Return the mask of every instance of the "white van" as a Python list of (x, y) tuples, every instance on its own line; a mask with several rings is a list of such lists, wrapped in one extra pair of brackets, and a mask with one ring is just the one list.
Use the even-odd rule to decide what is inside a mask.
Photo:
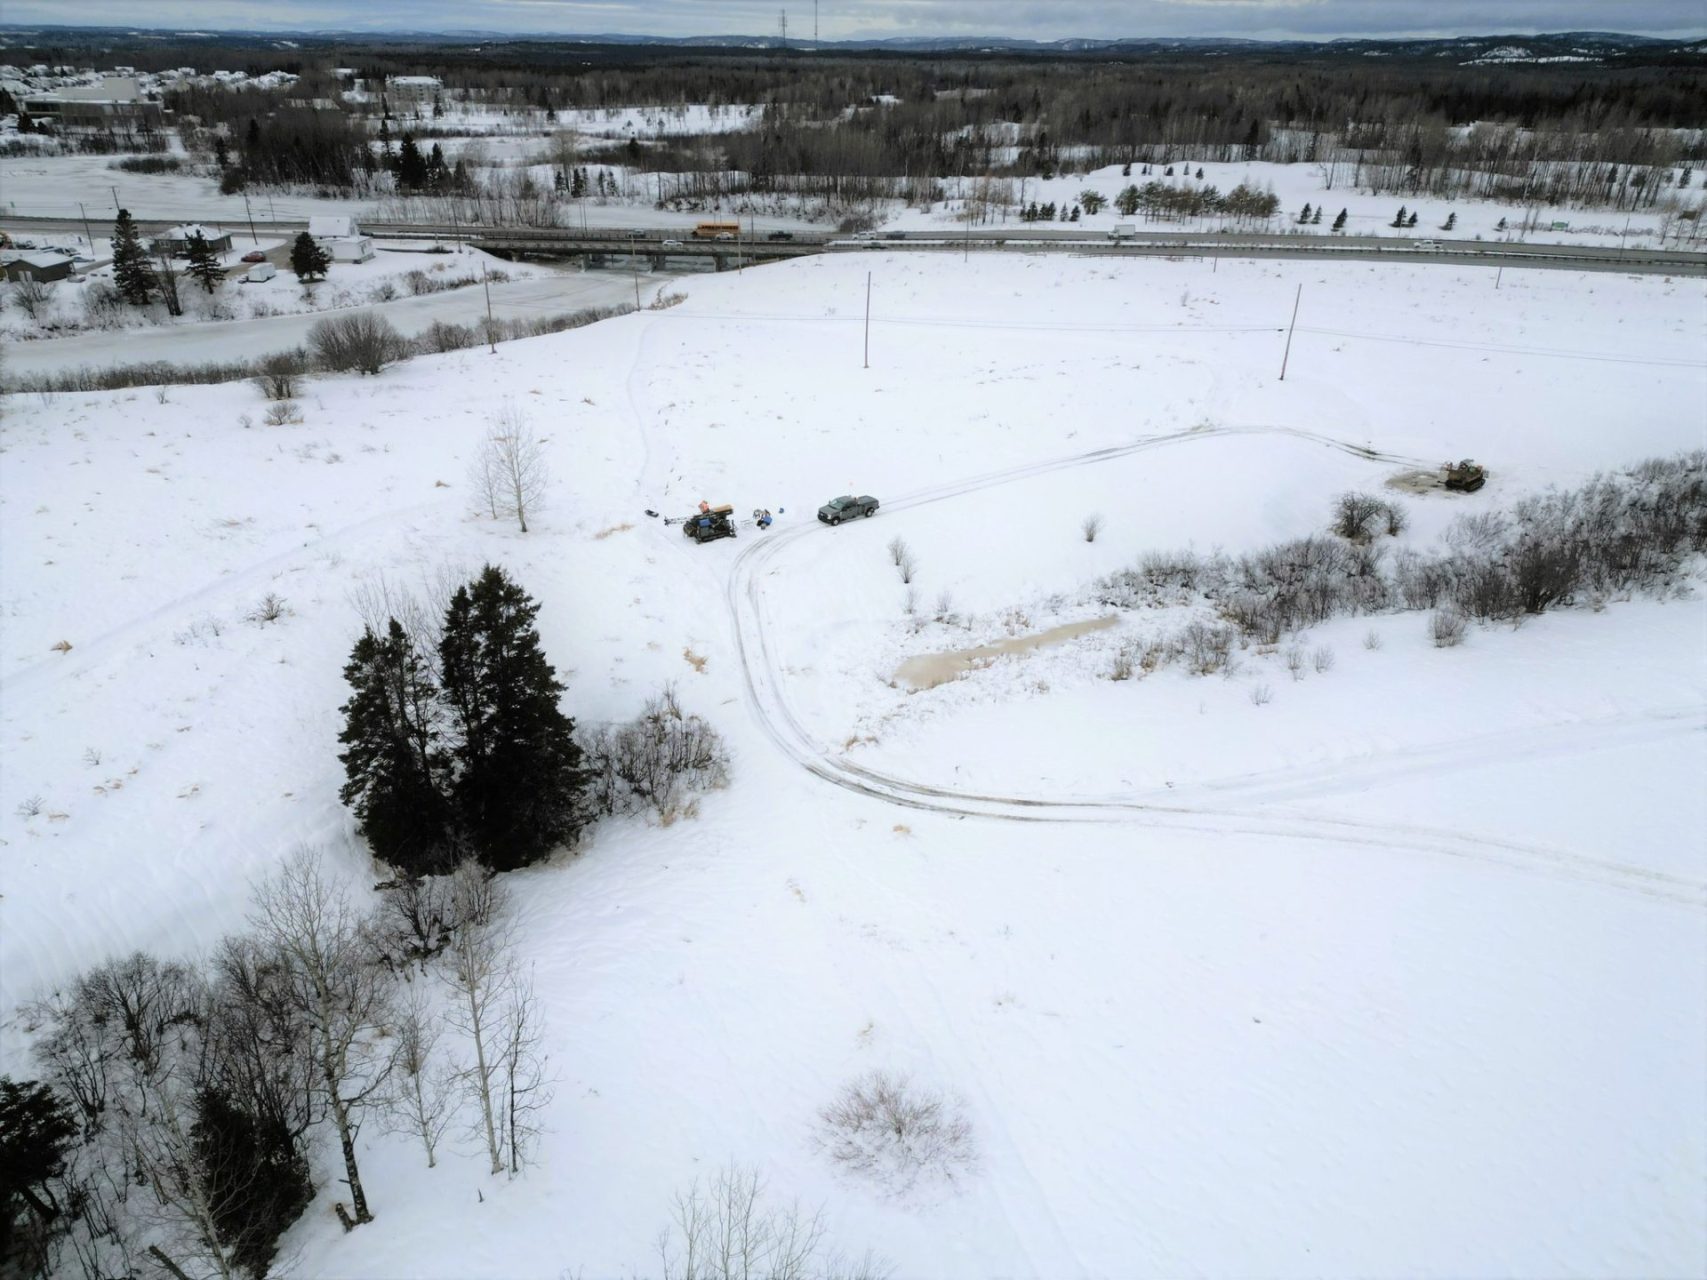
[(1108, 238), (1113, 241), (1118, 241), (1135, 237), (1137, 233), (1136, 224), (1122, 223), (1113, 226), (1108, 233)]
[(257, 283), (269, 281), (275, 278), (278, 274), (276, 266), (271, 263), (264, 262), (252, 266), (242, 277), (241, 283)]

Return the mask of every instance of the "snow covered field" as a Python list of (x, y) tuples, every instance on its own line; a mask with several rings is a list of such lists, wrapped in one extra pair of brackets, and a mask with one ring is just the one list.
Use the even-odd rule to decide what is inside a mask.
[[(542, 601), (541, 634), (583, 724), (632, 715), (666, 679), (731, 739), (735, 781), (677, 824), (603, 823), (578, 852), (512, 877), (559, 1080), (540, 1163), (514, 1183), (490, 1177), (472, 1148), (428, 1171), (408, 1140), (363, 1129), (363, 1169), (377, 1221), (345, 1235), (332, 1217), (336, 1153), (320, 1152), (321, 1194), (287, 1238), (287, 1273), (304, 1277), (651, 1275), (672, 1194), (731, 1162), (758, 1168), (781, 1197), (817, 1207), (841, 1248), (881, 1252), (901, 1276), (1699, 1274), (1707, 1254), (1707, 834), (1707, 612), (1700, 591), (1554, 612), (1435, 650), (1420, 612), (1347, 618), (1306, 637), (1334, 660), (1294, 681), (1278, 654), (1243, 653), (1232, 676), (1105, 679), (1110, 650), (1143, 616), (915, 693), (893, 678), (900, 661), (1098, 615), (1093, 582), (1150, 550), (1239, 551), (1325, 529), (1334, 495), (1468, 454), (1493, 471), (1480, 494), (1407, 496), (1404, 546), (1430, 547), (1454, 517), (1707, 440), (1701, 282), (1597, 275), (1414, 266), (865, 254), (675, 281), (688, 301), (575, 331), (309, 385), (299, 426), (250, 427), (265, 405), (248, 385), (8, 400), (0, 447), (0, 1008), (130, 947), (194, 955), (242, 924), (250, 883), (301, 843), (321, 845), (353, 885), (378, 880), (336, 799), (338, 711), (360, 584), (499, 562)], [(811, 1143), (817, 1111), (868, 1068), (899, 1070), (965, 1101), (979, 1156), (970, 1174), (899, 1199), (838, 1172)], [(547, 440), (556, 483), (526, 537), (473, 512), (466, 471), (485, 423), (507, 398)], [(698, 547), (642, 512), (682, 513), (701, 498), (780, 512), (776, 529)], [(880, 496), (875, 519), (828, 530), (811, 513), (839, 491)], [(885, 545), (899, 536), (917, 555), (915, 615)], [(27, 1031), (0, 1024), (4, 1070), (27, 1073)], [(1304, 293), (1286, 381), (1276, 380), (1296, 286)], [(268, 592), (289, 606), (277, 622), (247, 620)], [(873, 275), (869, 369), (861, 336), (867, 270)], [(945, 590), (960, 623), (931, 621)]]

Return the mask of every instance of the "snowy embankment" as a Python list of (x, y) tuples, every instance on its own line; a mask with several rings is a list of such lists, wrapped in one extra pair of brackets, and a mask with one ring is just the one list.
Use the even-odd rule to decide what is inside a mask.
[[(511, 1183), (457, 1151), (430, 1171), (406, 1138), (362, 1130), (363, 1170), (377, 1221), (345, 1235), (332, 1217), (334, 1152), (316, 1166), (324, 1190), (286, 1239), (289, 1275), (645, 1275), (673, 1193), (733, 1160), (815, 1207), (844, 1249), (876, 1248), (905, 1276), (1180, 1274), (1689, 1274), (1707, 1249), (1699, 1189), (1707, 1175), (1707, 942), (1703, 607), (1699, 577), (1671, 596), (1560, 610), (1435, 650), (1415, 612), (1350, 618), (1310, 633), (1336, 660), (1294, 681), (1280, 654), (1245, 653), (1235, 676), (1103, 679), (1100, 631), (915, 694), (890, 684), (900, 659), (1094, 614), (1088, 585), (1154, 549), (1241, 550), (1325, 529), (1334, 495), (1449, 457), (1476, 456), (1494, 476), (1479, 495), (1406, 497), (1405, 545), (1428, 547), (1455, 516), (1703, 442), (1700, 283), (1523, 272), (1366, 264), (1201, 263), (866, 254), (681, 281), (688, 302), (575, 331), (308, 385), (300, 425), (245, 427), (265, 406), (248, 385), (8, 401), (0, 473), (0, 1003), (7, 1009), (126, 947), (194, 955), (242, 924), (250, 882), (300, 843), (319, 844), (352, 884), (377, 879), (336, 799), (338, 708), (361, 584), (501, 563), (541, 601), (540, 632), (583, 722), (629, 716), (666, 679), (731, 739), (735, 782), (678, 824), (604, 823), (579, 852), (512, 877), (559, 1083), (538, 1163)], [(839, 1173), (811, 1143), (818, 1111), (868, 1068), (899, 1070), (963, 1100), (979, 1155), (969, 1175), (901, 1199)], [(546, 440), (556, 482), (526, 537), (472, 512), (466, 471), (486, 422), (508, 398)], [(847, 789), (861, 767), (945, 791), (1161, 803), (1088, 821), (968, 819)], [(781, 512), (775, 530), (698, 547), (642, 512), (680, 513), (702, 498)], [(972, 629), (915, 621), (886, 544), (911, 546), (921, 614), (946, 590)], [(757, 591), (773, 665), (754, 678), (730, 594)], [(831, 530), (812, 523), (816, 504), (841, 491), (878, 495), (877, 517)], [(0, 1026), (5, 1071), (28, 1073), (26, 1027)], [(1297, 284), (1304, 298), (1285, 382), (1275, 377)], [(867, 271), (874, 275), (869, 369), (861, 335)], [(288, 606), (275, 622), (253, 620), (269, 592)], [(791, 714), (820, 774), (800, 768)]]

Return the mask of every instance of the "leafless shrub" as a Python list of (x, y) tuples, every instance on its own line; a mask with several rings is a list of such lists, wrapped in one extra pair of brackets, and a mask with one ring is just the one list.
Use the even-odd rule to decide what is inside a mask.
[(1436, 648), (1454, 647), (1460, 644), (1464, 638), (1467, 624), (1463, 615), (1448, 609), (1434, 611), (1430, 620), (1430, 636)]
[(1363, 647), (1369, 651), (1379, 651), (1383, 645), (1382, 635), (1377, 631), (1371, 628), (1366, 634), (1363, 640)]
[(1509, 521), (1503, 513), (1496, 511), (1487, 511), (1460, 516), (1448, 526), (1442, 538), (1448, 546), (1465, 551), (1487, 550), (1502, 542), (1509, 528)]
[(1333, 511), (1332, 532), (1341, 537), (1353, 541), (1366, 540), (1370, 535), (1370, 527), (1386, 506), (1382, 500), (1366, 493), (1346, 492), (1336, 499)]
[(722, 738), (706, 719), (682, 710), (673, 685), (648, 701), (641, 715), (627, 724), (603, 726), (594, 733), (588, 747), (594, 803), (605, 814), (633, 814), (650, 808), (661, 819), (670, 819), (679, 814), (691, 795), (727, 785), (730, 758)]
[(953, 610), (953, 597), (951, 592), (945, 589), (938, 593), (934, 608), (934, 621), (945, 624), (952, 624), (957, 620)]
[(899, 567), (910, 554), (908, 544), (898, 536), (891, 539), (886, 549), (894, 565)]
[(261, 625), (276, 622), (289, 612), (287, 601), (276, 594), (269, 591), (246, 616), (244, 620)]
[(917, 614), (919, 595), (916, 587), (908, 585), (903, 598), (903, 612), (911, 618)]
[(396, 1081), (388, 1128), (410, 1134), (422, 1141), (429, 1169), (435, 1167), (437, 1146), (454, 1118), (456, 1093), (452, 1071), (438, 1050), (443, 1028), (424, 983), (411, 983), (400, 1005), (396, 1029), (397, 1055), (395, 1067)]
[(905, 552), (898, 562), (898, 569), (901, 580), (904, 584), (911, 584), (917, 572), (917, 563), (910, 552)]
[(299, 404), (292, 400), (280, 400), (270, 405), (263, 416), (264, 424), (271, 426), (293, 425), (302, 423), (304, 419)]
[(1094, 513), (1084, 518), (1081, 524), (1081, 530), (1084, 540), (1088, 543), (1093, 543), (1103, 526), (1103, 518), (1101, 514)]
[(1335, 654), (1331, 647), (1323, 646), (1315, 649), (1311, 655), (1312, 666), (1316, 673), (1324, 674), (1333, 668), (1335, 660)]
[(680, 291), (665, 290), (659, 292), (648, 305), (649, 310), (659, 311), (672, 308), (681, 304), (687, 300), (687, 295)]
[(1117, 682), (1131, 679), (1134, 673), (1138, 655), (1138, 643), (1133, 640), (1124, 640), (1116, 649), (1109, 673), (1109, 679)]
[(411, 346), (388, 320), (374, 312), (355, 312), (321, 319), (308, 332), (309, 345), (323, 368), (336, 372), (357, 371), (364, 374), (376, 375), (389, 365), (408, 358)]
[(1408, 514), (1400, 504), (1391, 501), (1383, 502), (1381, 513), (1385, 520), (1385, 531), (1390, 536), (1398, 536), (1408, 525)]
[(1231, 629), (1194, 621), (1181, 631), (1176, 642), (1178, 650), (1193, 674), (1208, 675), (1225, 669), (1228, 665), (1235, 632)]
[(45, 799), (39, 794), (33, 794), (22, 799), (16, 807), (15, 812), (18, 817), (25, 820), (33, 819), (41, 814), (45, 807)]
[(806, 1213), (796, 1201), (779, 1207), (766, 1203), (764, 1186), (756, 1170), (731, 1165), (719, 1170), (706, 1190), (697, 1182), (674, 1198), (671, 1225), (660, 1233), (657, 1246), (666, 1280), (885, 1280), (890, 1268), (871, 1254), (853, 1261), (825, 1251), (825, 1232), (821, 1212)]
[(1301, 646), (1294, 645), (1287, 649), (1284, 656), (1286, 668), (1295, 682), (1304, 680), (1305, 655)]
[(8, 291), (12, 302), (34, 323), (38, 323), (51, 307), (53, 290), (43, 282), (27, 276), (23, 276), (11, 282)]
[(92, 746), (85, 749), (82, 756), (82, 760), (85, 766), (92, 768), (99, 767), (103, 759), (103, 753), (97, 748)]
[(907, 1076), (874, 1069), (847, 1084), (837, 1099), (819, 1113), (818, 1143), (836, 1165), (867, 1179), (894, 1196), (904, 1196), (923, 1181), (939, 1181), (952, 1185), (976, 1166), (976, 1146), (971, 1126), (957, 1103), (933, 1091), (912, 1084)]
[(296, 396), (307, 369), (306, 362), (299, 353), (283, 352), (261, 358), (259, 365), (260, 371), (253, 381), (269, 401), (287, 401)]
[(1265, 683), (1259, 683), (1251, 689), (1249, 697), (1253, 705), (1264, 706), (1271, 702), (1273, 697), (1273, 692), (1270, 686)]
[(435, 319), (419, 339), (424, 350), (433, 353), (441, 353), (468, 348), (478, 340), (475, 332), (469, 327)]

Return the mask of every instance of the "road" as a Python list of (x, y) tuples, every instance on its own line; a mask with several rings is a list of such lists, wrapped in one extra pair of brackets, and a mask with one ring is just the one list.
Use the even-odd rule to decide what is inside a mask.
[[(31, 373), (87, 366), (102, 367), (164, 361), (183, 364), (250, 358), (303, 345), (313, 324), (333, 311), (241, 321), (211, 322), (87, 334), (61, 339), (11, 343), (6, 354), (10, 372)], [(634, 281), (626, 271), (581, 271), (565, 271), (544, 279), (511, 282), (491, 286), (492, 313), (496, 319), (534, 318), (594, 307), (634, 305)], [(404, 298), (363, 309), (381, 311), (404, 335), (417, 335), (436, 321), (469, 325), (485, 316), (485, 300), (480, 287), (471, 287), (426, 296)], [(656, 273), (639, 277), (642, 302), (646, 302), (671, 275)]]

